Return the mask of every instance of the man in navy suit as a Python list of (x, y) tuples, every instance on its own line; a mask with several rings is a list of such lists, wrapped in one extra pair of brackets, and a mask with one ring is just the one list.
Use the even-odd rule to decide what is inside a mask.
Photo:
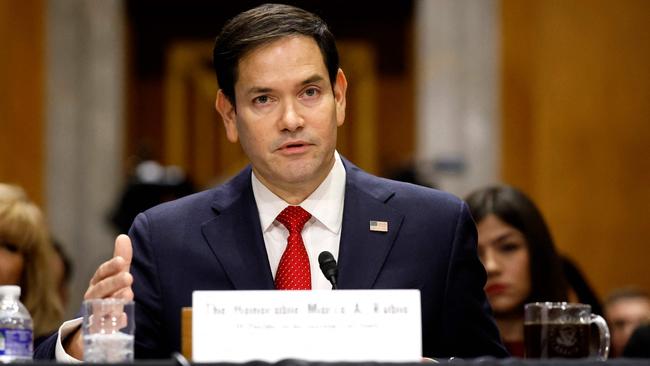
[[(364, 172), (336, 153), (337, 128), (344, 123), (347, 81), (339, 65), (334, 38), (321, 18), (301, 9), (284, 5), (264, 5), (238, 15), (225, 26), (214, 47), (214, 64), (220, 86), (215, 106), (222, 117), (229, 141), (240, 143), (252, 164), (222, 186), (152, 208), (136, 217), (128, 236), (117, 237), (114, 257), (100, 266), (91, 280), (85, 298), (119, 297), (136, 300), (136, 358), (166, 358), (180, 347), (180, 308), (191, 305), (192, 290), (272, 289), (281, 288), (275, 275), (282, 270), (286, 244), (298, 240), (305, 261), (299, 275), (305, 288), (326, 289), (331, 286), (318, 269), (317, 255), (322, 251), (331, 251), (339, 262), (338, 288), (345, 289), (419, 289), (421, 293), (424, 357), (449, 357), (506, 356), (484, 294), (485, 273), (476, 253), (476, 230), (465, 203), (444, 192), (375, 177)], [(37, 356), (52, 355), (56, 345), (61, 360), (64, 348), (68, 355), (80, 358), (82, 345), (78, 322), (62, 326), (58, 343), (55, 336), (37, 351)], [(297, 234), (290, 234), (278, 216), (289, 206), (299, 206), (307, 221)]]

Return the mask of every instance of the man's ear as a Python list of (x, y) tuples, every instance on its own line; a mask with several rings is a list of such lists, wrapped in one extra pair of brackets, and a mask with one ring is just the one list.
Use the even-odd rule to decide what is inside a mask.
[(224, 94), (222, 90), (220, 89), (217, 94), (216, 102), (215, 103), (215, 107), (219, 114), (221, 115), (226, 132), (226, 136), (229, 141), (234, 143), (238, 141), (238, 133), (236, 123), (236, 111), (235, 107), (228, 97)]
[(343, 125), (345, 119), (346, 97), (347, 85), (347, 81), (342, 69), (339, 68), (337, 73), (336, 80), (333, 91), (336, 105), (337, 125), (339, 126)]

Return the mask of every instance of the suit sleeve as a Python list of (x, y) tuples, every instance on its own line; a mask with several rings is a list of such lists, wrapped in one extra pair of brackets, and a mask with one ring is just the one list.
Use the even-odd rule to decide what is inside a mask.
[(165, 340), (163, 328), (164, 324), (161, 325), (163, 301), (161, 293), (159, 270), (157, 261), (155, 244), (152, 240), (152, 229), (146, 213), (141, 213), (136, 218), (129, 232), (133, 247), (133, 258), (130, 271), (134, 279), (133, 284), (136, 324), (134, 349), (136, 358), (155, 358), (162, 359), (169, 358), (169, 347)]
[(35, 347), (33, 356), (34, 360), (40, 360), (55, 359), (55, 353), (58, 335), (58, 332), (56, 332), (40, 342), (37, 347)]
[(447, 335), (443, 340), (444, 346), (440, 348), (446, 351), (446, 356), (465, 357), (493, 356), (507, 358), (508, 354), (501, 342), (499, 333), (491, 313), (490, 307), (485, 295), (484, 288), (486, 281), (486, 274), (484, 268), (477, 255), (477, 231), (467, 206), (463, 201), (461, 205), (450, 256), (444, 300), (442, 319), (443, 334)]

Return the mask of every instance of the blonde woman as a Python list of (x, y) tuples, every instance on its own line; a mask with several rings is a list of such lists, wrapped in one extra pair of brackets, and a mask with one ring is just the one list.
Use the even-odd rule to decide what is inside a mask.
[(55, 285), (52, 283), (53, 279), (51, 266), (53, 253), (53, 249), (41, 210), (32, 202), (28, 198), (23, 190), (16, 186), (0, 183), (0, 285), (19, 285), (22, 289), (21, 300), (29, 311), (33, 319), (34, 333), (34, 339), (45, 335), (58, 328), (63, 314), (63, 308)]

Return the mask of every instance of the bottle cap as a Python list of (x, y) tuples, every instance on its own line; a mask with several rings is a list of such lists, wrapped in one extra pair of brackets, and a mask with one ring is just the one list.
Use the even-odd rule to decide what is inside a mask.
[(20, 297), (21, 291), (21, 290), (20, 286), (14, 285), (2, 285), (4, 286), (0, 286), (0, 296), (7, 296)]

